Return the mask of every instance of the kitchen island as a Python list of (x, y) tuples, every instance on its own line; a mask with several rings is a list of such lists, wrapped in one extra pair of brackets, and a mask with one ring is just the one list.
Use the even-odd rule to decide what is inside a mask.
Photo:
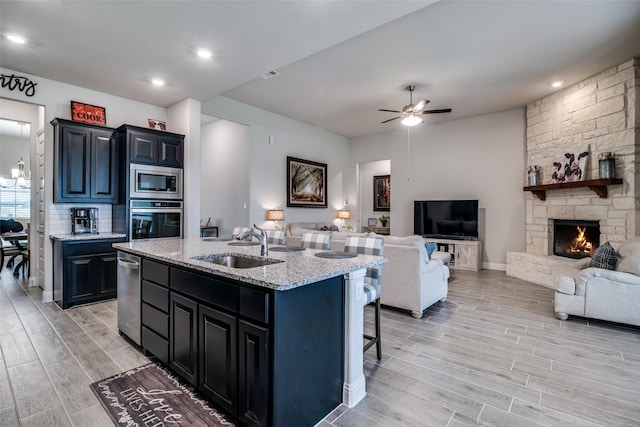
[[(260, 246), (231, 246), (237, 243), (212, 239), (168, 239), (114, 244), (115, 248), (141, 257), (142, 297), (142, 350), (155, 356), (244, 425), (258, 426), (313, 425), (342, 402), (351, 407), (365, 396), (362, 349), (363, 341), (363, 281), (366, 268), (386, 262), (386, 258), (366, 255), (343, 259), (326, 259), (315, 256), (321, 251), (309, 249), (295, 252), (270, 252), (268, 257), (260, 257)], [(234, 255), (244, 260), (270, 263), (263, 266), (248, 268), (229, 267), (212, 262), (217, 255)]]

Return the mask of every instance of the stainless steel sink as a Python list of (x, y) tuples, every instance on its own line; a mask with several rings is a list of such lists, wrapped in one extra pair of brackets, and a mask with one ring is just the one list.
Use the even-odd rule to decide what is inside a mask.
[(208, 262), (228, 267), (242, 269), (258, 267), (285, 262), (281, 260), (263, 258), (251, 257), (238, 254), (222, 253), (224, 254), (217, 254), (193, 257), (192, 259)]

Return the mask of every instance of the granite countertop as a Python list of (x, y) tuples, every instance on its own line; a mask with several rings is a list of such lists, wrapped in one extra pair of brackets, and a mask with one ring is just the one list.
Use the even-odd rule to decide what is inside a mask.
[(385, 263), (388, 259), (380, 256), (362, 255), (353, 258), (339, 259), (327, 259), (314, 256), (313, 254), (324, 251), (311, 249), (295, 252), (269, 252), (269, 259), (280, 260), (285, 262), (258, 267), (244, 269), (228, 267), (191, 258), (216, 254), (238, 254), (260, 258), (260, 245), (250, 246), (230, 246), (227, 241), (208, 241), (192, 238), (181, 239), (149, 240), (118, 243), (112, 245), (117, 249), (137, 255), (202, 272), (213, 274), (247, 283), (280, 291), (292, 289), (322, 280), (342, 275), (346, 273)]
[(88, 234), (49, 234), (50, 239), (55, 240), (66, 241), (89, 240), (107, 239), (122, 238), (126, 238), (126, 234), (118, 233), (113, 233), (109, 232), (110, 233), (91, 234), (87, 233)]

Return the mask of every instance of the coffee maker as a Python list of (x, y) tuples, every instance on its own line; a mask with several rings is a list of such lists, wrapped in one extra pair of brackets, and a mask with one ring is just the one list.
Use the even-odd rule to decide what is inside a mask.
[(72, 220), (72, 234), (98, 234), (98, 208), (71, 208), (70, 212)]

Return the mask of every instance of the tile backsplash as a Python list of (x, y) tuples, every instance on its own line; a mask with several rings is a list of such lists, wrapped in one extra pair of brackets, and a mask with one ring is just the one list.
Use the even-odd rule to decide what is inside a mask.
[(108, 204), (77, 204), (66, 203), (62, 204), (52, 204), (49, 212), (50, 226), (50, 234), (71, 234), (71, 223), (70, 208), (98, 208), (98, 227), (99, 233), (108, 233), (112, 231), (112, 205)]

